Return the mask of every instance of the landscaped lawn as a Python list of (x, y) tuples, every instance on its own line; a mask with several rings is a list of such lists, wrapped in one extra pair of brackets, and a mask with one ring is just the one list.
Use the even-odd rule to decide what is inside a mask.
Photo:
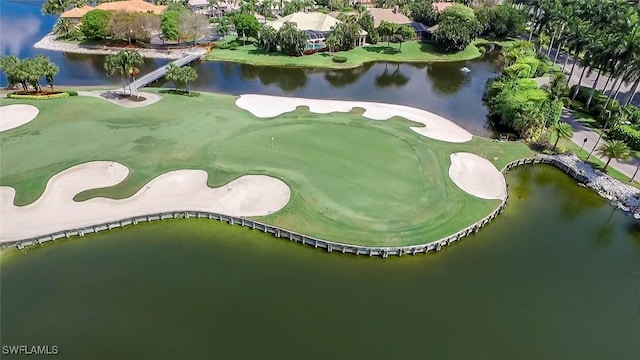
[(377, 121), (364, 118), (357, 112), (319, 115), (301, 109), (270, 119), (259, 119), (235, 106), (235, 96), (210, 94), (193, 97), (165, 94), (158, 103), (142, 108), (124, 108), (99, 99), (81, 96), (49, 101), (20, 101), (1, 99), (0, 104), (27, 103), (40, 108), (40, 114), (35, 120), (21, 127), (0, 134), (0, 185), (16, 187), (16, 205), (26, 205), (39, 197), (50, 177), (71, 166), (93, 160), (108, 160), (120, 162), (131, 169), (130, 176), (121, 184), (111, 188), (90, 190), (75, 197), (77, 201), (97, 196), (120, 198), (131, 196), (157, 175), (176, 169), (203, 169), (209, 173), (209, 186), (220, 186), (244, 174), (266, 174), (282, 179), (293, 190), (290, 202), (283, 210), (259, 220), (320, 238), (356, 244), (393, 246), (424, 243), (453, 233), (485, 216), (499, 204), (498, 200), (483, 200), (464, 193), (448, 178), (449, 154), (456, 152), (472, 152), (489, 159), (500, 169), (509, 161), (533, 155), (531, 150), (519, 143), (504, 143), (476, 137), (468, 143), (458, 144), (441, 142), (423, 137), (408, 128), (414, 124), (404, 119)]
[(240, 46), (234, 49), (224, 49), (214, 48), (208, 55), (207, 60), (226, 61), (262, 65), (307, 67), (326, 68), (350, 68), (357, 67), (366, 62), (373, 61), (408, 62), (424, 62), (469, 60), (482, 56), (480, 51), (473, 43), (461, 52), (450, 54), (444, 54), (437, 51), (434, 45), (415, 41), (409, 41), (402, 44), (402, 52), (398, 51), (400, 45), (392, 42), (389, 49), (386, 42), (380, 42), (375, 45), (369, 45), (342, 52), (334, 53), (347, 58), (347, 63), (335, 63), (327, 51), (298, 57), (285, 55), (279, 52), (267, 53), (251, 44)]

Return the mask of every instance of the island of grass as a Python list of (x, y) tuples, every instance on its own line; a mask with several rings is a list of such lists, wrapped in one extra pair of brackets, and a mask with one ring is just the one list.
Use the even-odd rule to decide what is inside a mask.
[(448, 176), (451, 154), (463, 152), (476, 154), (489, 160), (498, 168), (515, 159), (529, 156), (533, 153), (521, 143), (504, 143), (476, 137), (467, 142), (453, 143), (430, 139), (409, 128), (423, 126), (399, 117), (384, 121), (368, 120), (356, 109), (347, 113), (316, 114), (302, 108), (270, 118), (259, 118), (237, 106), (235, 96), (202, 93), (198, 98), (167, 94), (157, 103), (142, 108), (123, 108), (102, 99), (81, 96), (47, 101), (0, 100), (0, 106), (20, 103), (36, 106), (40, 113), (34, 121), (0, 134), (0, 185), (15, 188), (15, 204), (21, 206), (32, 203), (41, 196), (49, 179), (70, 167), (98, 160), (113, 161), (129, 168), (128, 176), (119, 185), (85, 191), (75, 196), (76, 202), (98, 197), (121, 199), (129, 198), (154, 179), (171, 171), (189, 169), (206, 171), (210, 187), (219, 187), (246, 175), (266, 175), (283, 181), (291, 190), (290, 199), (284, 208), (270, 215), (259, 217), (259, 221), (316, 237), (345, 243), (372, 246), (400, 246), (426, 243), (450, 235), (484, 217), (500, 204), (500, 200), (484, 200), (462, 191)]
[[(475, 41), (464, 50), (459, 52), (449, 54), (439, 52), (435, 45), (417, 41), (408, 41), (403, 43), (400, 51), (400, 44), (391, 43), (389, 48), (386, 42), (381, 42), (331, 54), (327, 52), (317, 52), (311, 55), (295, 56), (289, 56), (278, 51), (268, 53), (256, 47), (252, 42), (247, 42), (245, 46), (241, 40), (234, 38), (230, 38), (225, 41), (217, 41), (218, 46), (225, 44), (230, 48), (215, 48), (207, 55), (207, 60), (233, 62), (267, 66), (329, 68), (337, 69), (358, 67), (367, 62), (383, 61), (392, 62), (434, 62), (470, 60), (480, 57), (482, 53)], [(347, 58), (346, 62), (333, 62), (333, 56), (342, 56)], [(486, 40), (480, 40), (479, 44), (488, 44)]]

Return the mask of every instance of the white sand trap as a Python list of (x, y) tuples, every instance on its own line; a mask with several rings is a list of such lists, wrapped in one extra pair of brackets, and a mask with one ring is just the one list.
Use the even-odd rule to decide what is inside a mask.
[(89, 226), (130, 217), (170, 211), (208, 211), (233, 216), (258, 216), (267, 215), (281, 209), (288, 203), (290, 196), (290, 189), (283, 181), (271, 177), (260, 175), (251, 175), (243, 176), (220, 188), (211, 188), (207, 186), (207, 172), (200, 170), (179, 170), (166, 173), (155, 178), (130, 198), (119, 200), (96, 198), (81, 202), (73, 202), (73, 197), (80, 192), (89, 189), (116, 185), (126, 178), (129, 172), (126, 167), (118, 163), (103, 161), (96, 161), (75, 166), (57, 174), (50, 179), (42, 196), (32, 204), (20, 207), (14, 206), (15, 190), (10, 187), (0, 187), (0, 241), (11, 241), (34, 237), (60, 231)]
[(462, 190), (474, 196), (484, 199), (501, 199), (505, 198), (507, 194), (506, 183), (504, 176), (491, 162), (477, 155), (470, 153), (455, 153), (450, 155), (451, 163), (449, 170), (449, 175), (453, 182)]
[(25, 104), (13, 104), (0, 107), (0, 132), (1, 132), (15, 128), (25, 124), (36, 118), (39, 112), (38, 108), (34, 106)]
[(356, 107), (365, 109), (364, 117), (375, 120), (386, 120), (396, 116), (424, 124), (424, 127), (410, 127), (414, 131), (423, 136), (442, 141), (458, 143), (466, 142), (472, 140), (472, 134), (456, 124), (438, 115), (420, 109), (399, 105), (370, 102), (313, 99), (247, 94), (239, 97), (236, 101), (237, 106), (250, 112), (257, 117), (264, 118), (274, 117), (287, 112), (292, 112), (299, 106), (308, 106), (311, 112), (324, 114), (334, 112), (348, 112)]

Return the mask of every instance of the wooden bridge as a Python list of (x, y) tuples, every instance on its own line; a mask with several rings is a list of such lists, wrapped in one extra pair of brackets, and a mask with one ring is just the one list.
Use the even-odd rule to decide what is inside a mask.
[(199, 52), (194, 52), (187, 55), (166, 65), (159, 68), (136, 79), (135, 82), (131, 82), (129, 85), (129, 89), (132, 91), (136, 91), (140, 88), (144, 87), (154, 82), (163, 77), (166, 73), (167, 69), (170, 64), (173, 64), (177, 66), (183, 66), (192, 62), (200, 58), (206, 52), (202, 51), (197, 51)]

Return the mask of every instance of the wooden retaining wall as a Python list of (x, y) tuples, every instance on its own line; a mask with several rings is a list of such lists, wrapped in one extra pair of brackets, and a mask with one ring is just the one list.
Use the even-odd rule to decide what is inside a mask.
[[(216, 213), (199, 211), (185, 211), (158, 213), (141, 216), (131, 217), (116, 221), (75, 229), (71, 229), (33, 238), (3, 243), (2, 247), (15, 246), (21, 250), (27, 247), (74, 236), (84, 236), (92, 233), (119, 228), (144, 222), (173, 219), (203, 218), (225, 222), (229, 224), (242, 226), (273, 235), (273, 236), (302, 244), (324, 249), (329, 252), (347, 253), (349, 254), (381, 257), (411, 255), (439, 251), (444, 247), (461, 240), (465, 237), (477, 232), (504, 211), (508, 198), (508, 194), (495, 210), (477, 222), (449, 236), (425, 244), (396, 247), (376, 247), (356, 245), (335, 242), (317, 238), (256, 221), (240, 217), (229, 216)], [(502, 170), (503, 174), (514, 167), (529, 164), (551, 164), (561, 169), (580, 181), (584, 182), (586, 178), (554, 159), (536, 157), (518, 160), (507, 164)]]

